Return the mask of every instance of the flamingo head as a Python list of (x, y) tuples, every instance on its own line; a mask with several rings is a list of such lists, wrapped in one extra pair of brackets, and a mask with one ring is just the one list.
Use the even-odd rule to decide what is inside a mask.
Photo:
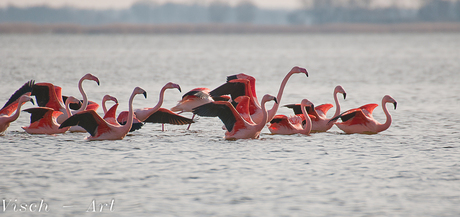
[(136, 87), (133, 91), (134, 94), (143, 94), (146, 99), (147, 97), (147, 92), (143, 89), (139, 87)]
[(169, 89), (177, 88), (181, 93), (181, 87), (177, 84), (170, 82), (168, 83), (164, 86), (164, 88)]
[(397, 107), (397, 101), (394, 99), (389, 95), (385, 95), (382, 101), (382, 104), (387, 103), (393, 103), (394, 107), (395, 110)]
[(290, 72), (293, 73), (302, 73), (306, 74), (307, 78), (308, 77), (308, 73), (306, 69), (305, 68), (301, 68), (301, 67), (296, 66), (292, 68)]
[(118, 103), (117, 97), (116, 99), (115, 97), (108, 95), (106, 95), (104, 96), (102, 101), (105, 103), (106, 101), (110, 100), (116, 103)]
[(314, 111), (314, 104), (310, 101), (307, 99), (303, 99), (301, 102), (301, 106), (306, 107), (311, 107)]
[(85, 75), (80, 79), (80, 81), (87, 80), (91, 80), (95, 81), (99, 86), (100, 84), (99, 79), (95, 76), (89, 73)]
[(334, 91), (334, 95), (337, 93), (342, 93), (344, 97), (345, 100), (346, 98), (346, 93), (342, 86), (339, 85), (335, 87)]
[(30, 93), (25, 93), (27, 94), (23, 94), (19, 99), (19, 104), (21, 104), (25, 102), (30, 101), (34, 106), (35, 104), (32, 97), (28, 95), (30, 95)]
[(262, 103), (273, 100), (274, 102), (278, 104), (278, 102), (277, 98), (271, 95), (267, 94), (265, 95), (264, 95), (261, 101)]

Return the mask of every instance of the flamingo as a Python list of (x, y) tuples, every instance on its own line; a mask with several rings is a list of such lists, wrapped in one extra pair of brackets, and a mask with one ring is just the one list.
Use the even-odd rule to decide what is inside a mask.
[[(116, 110), (119, 104), (117, 98), (114, 97), (109, 95), (104, 95), (103, 99), (102, 100), (102, 106), (104, 114), (104, 115), (103, 119), (110, 123), (115, 125), (118, 124), (119, 124), (116, 119)], [(116, 103), (108, 110), (107, 111), (106, 105), (106, 101), (108, 101), (109, 100), (113, 101)]]
[[(184, 112), (192, 112), (192, 109), (201, 105), (209, 103), (215, 101), (228, 101), (230, 98), (226, 96), (218, 96), (212, 97), (209, 95), (210, 89), (201, 87), (199, 88), (195, 88), (184, 94), (181, 99), (176, 106), (172, 107), (171, 110), (173, 112), (180, 112), (177, 114), (180, 114)], [(187, 128), (188, 131), (190, 128), (191, 124), (191, 122)], [(193, 120), (195, 116), (195, 114), (193, 114), (191, 120)]]
[[(193, 109), (193, 113), (197, 114), (201, 116), (214, 117), (219, 117), (224, 124), (226, 128), (225, 139), (229, 140), (242, 139), (255, 139), (259, 137), (261, 131), (265, 125), (268, 118), (268, 116), (265, 104), (269, 101), (273, 100), (278, 104), (276, 97), (266, 94), (262, 99), (261, 103), (262, 105), (263, 117), (262, 121), (258, 123), (246, 121), (234, 107), (230, 102), (226, 101), (218, 101), (205, 104)], [(248, 96), (244, 96), (248, 98), (245, 100), (249, 100)]]
[(303, 99), (300, 105), (301, 107), (302, 115), (299, 114), (289, 118), (284, 115), (276, 115), (270, 122), (269, 129), (272, 134), (281, 134), (285, 135), (294, 134), (298, 134), (296, 133), (302, 134), (309, 135), (312, 128), (312, 121), (310, 115), (306, 111), (306, 107), (314, 108), (314, 106), (308, 99)]
[[(54, 110), (54, 109), (46, 107), (36, 107), (23, 110), (31, 114), (30, 121), (30, 125), (26, 127), (24, 126), (22, 127), (27, 133), (32, 134), (56, 134), (65, 133), (71, 127), (59, 128), (60, 125), (57, 122), (57, 117), (61, 115), (62, 112)], [(81, 101), (71, 96), (67, 98), (65, 104), (67, 118), (71, 116), (70, 105), (72, 103), (78, 103)]]
[[(210, 92), (210, 96), (217, 96), (221, 95), (232, 94), (232, 98), (236, 98), (238, 96), (242, 95), (243, 93), (247, 94), (250, 92), (255, 94), (255, 87), (250, 86), (249, 90), (236, 89), (234, 85), (229, 84), (230, 82), (225, 83), (227, 84), (222, 85)], [(283, 80), (281, 84), (277, 95), (277, 99), (281, 102), (283, 92), (288, 80), (293, 74), (302, 73), (308, 77), (308, 73), (306, 69), (301, 67), (295, 66), (288, 73)], [(254, 94), (251, 94), (252, 102), (250, 108), (252, 107), (251, 116), (254, 122), (258, 123), (263, 120), (263, 114), (261, 111), (261, 107), (257, 100)], [(279, 107), (279, 103), (275, 103), (272, 108), (268, 112), (268, 117), (267, 122), (272, 120), (276, 113)], [(229, 78), (227, 79), (238, 78), (238, 74), (237, 76), (229, 76)], [(246, 79), (250, 81), (252, 79)], [(254, 86), (255, 84), (255, 78), (254, 80)], [(244, 88), (243, 86), (239, 88)]]
[(331, 122), (336, 120), (340, 118), (343, 121), (335, 123), (337, 127), (343, 131), (348, 134), (358, 133), (365, 134), (375, 134), (385, 130), (389, 128), (392, 122), (392, 118), (386, 106), (386, 103), (393, 103), (395, 110), (397, 106), (397, 102), (390, 95), (385, 95), (382, 100), (382, 105), (383, 111), (386, 116), (386, 122), (382, 124), (373, 118), (372, 113), (374, 109), (379, 105), (377, 104), (367, 104), (362, 106), (358, 108), (349, 110), (330, 120)]
[[(312, 123), (312, 127), (311, 131), (312, 133), (321, 132), (325, 132), (333, 126), (336, 121), (330, 121), (331, 119), (326, 117), (328, 110), (334, 106), (331, 104), (324, 104), (317, 106), (313, 109), (307, 108), (307, 113), (315, 117), (311, 119)], [(336, 105), (336, 109), (335, 113), (333, 117), (339, 116), (340, 112), (340, 104), (338, 100), (337, 95), (339, 93), (343, 94), (344, 99), (346, 99), (346, 93), (342, 86), (339, 85), (335, 87), (333, 94), (334, 100)], [(295, 115), (302, 114), (302, 112), (300, 109), (300, 104), (289, 104), (284, 107), (293, 108)]]
[(136, 87), (133, 91), (129, 99), (129, 104), (128, 119), (126, 125), (117, 125), (109, 123), (100, 116), (93, 110), (86, 110), (73, 115), (66, 120), (61, 124), (59, 128), (77, 125), (83, 127), (91, 135), (86, 139), (91, 140), (120, 140), (124, 138), (130, 130), (133, 122), (134, 113), (132, 104), (133, 104), (134, 97), (138, 94), (143, 94), (146, 99), (147, 95), (146, 91), (139, 87)]
[(171, 82), (169, 82), (160, 90), (160, 94), (159, 101), (153, 108), (149, 108), (137, 109), (134, 112), (135, 116), (139, 119), (140, 122), (162, 123), (162, 131), (164, 131), (164, 123), (179, 125), (188, 124), (194, 123), (194, 121), (185, 117), (181, 116), (161, 107), (164, 99), (164, 94), (166, 89), (170, 89), (177, 88), (181, 93), (181, 89), (179, 85)]
[(33, 104), (34, 103), (31, 97), (30, 96), (33, 89), (34, 81), (32, 80), (26, 83), (17, 90), (15, 92), (9, 99), (5, 105), (0, 110), (0, 133), (2, 133), (6, 131), (9, 126), (11, 122), (15, 121), (19, 117), (22, 105), (26, 102), (30, 100)]

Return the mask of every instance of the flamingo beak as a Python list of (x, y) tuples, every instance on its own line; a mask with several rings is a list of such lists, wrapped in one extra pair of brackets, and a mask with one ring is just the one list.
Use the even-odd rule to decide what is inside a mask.
[(144, 91), (143, 94), (146, 99), (147, 97), (147, 92)]
[(392, 103), (394, 104), (394, 109), (398, 108), (397, 107), (397, 102)]
[(177, 90), (178, 88), (179, 92), (181, 92), (181, 88), (178, 84), (177, 86)]
[(305, 73), (307, 77), (309, 76), (307, 70), (303, 68), (301, 68), (301, 71)]
[(278, 101), (276, 97), (275, 96), (273, 100), (276, 101), (274, 102), (278, 104)]
[(346, 93), (343, 93), (343, 96), (345, 100), (346, 98)]
[(93, 78), (93, 79), (98, 85), (99, 87), (100, 84), (99, 79), (96, 77)]

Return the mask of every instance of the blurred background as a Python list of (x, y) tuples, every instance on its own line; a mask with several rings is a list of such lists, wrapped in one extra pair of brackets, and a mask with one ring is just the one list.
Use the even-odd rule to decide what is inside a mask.
[[(156, 32), (150, 26), (163, 26), (163, 31), (181, 31), (204, 32), (213, 29), (220, 30), (215, 26), (226, 26), (237, 32), (251, 31), (250, 27), (276, 32), (302, 28), (336, 25), (353, 27), (357, 30), (364, 30), (366, 26), (404, 24), (402, 30), (412, 27), (416, 30), (429, 31), (438, 28), (446, 30), (459, 30), (460, 12), (460, 0), (454, 0), (298, 0), (226, 0), (144, 0), (82, 1), (60, 0), (0, 0), (0, 32), (31, 31), (59, 31), (64, 32), (81, 31), (124, 32), (128, 31), (141, 32)], [(47, 24), (55, 27), (50, 29), (33, 29), (36, 24)], [(175, 26), (174, 29), (164, 30), (165, 26)], [(106, 26), (95, 30), (95, 26)], [(342, 31), (348, 29), (341, 26)], [(358, 24), (363, 28), (356, 28)], [(134, 27), (138, 29), (128, 29)]]

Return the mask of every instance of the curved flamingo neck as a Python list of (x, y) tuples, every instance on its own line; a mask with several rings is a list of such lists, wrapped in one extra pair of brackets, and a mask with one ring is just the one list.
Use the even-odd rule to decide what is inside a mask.
[(262, 108), (262, 115), (263, 113), (262, 120), (264, 120), (258, 123), (256, 123), (255, 127), (258, 129), (262, 129), (268, 121), (268, 113), (266, 109), (266, 103), (268, 100), (264, 98), (262, 100), (262, 106), (261, 104)]
[(157, 104), (158, 105), (156, 105), (151, 109), (149, 113), (146, 117), (148, 117), (160, 109), (164, 100), (164, 94), (166, 89), (167, 89), (165, 85), (161, 90), (159, 96), (159, 100)]
[(284, 89), (287, 83), (287, 82), (294, 72), (292, 71), (290, 71), (285, 77), (282, 82), (279, 89), (277, 97), (278, 103), (275, 103), (272, 108), (268, 112), (268, 118), (265, 123), (272, 120), (274, 116), (275, 116), (281, 102), (282, 94), (283, 96)]
[(334, 99), (336, 107), (336, 109), (335, 113), (333, 117), (337, 117), (336, 116), (340, 115), (340, 110), (341, 110), (339, 101), (337, 95), (339, 93), (336, 89), (334, 92)]
[(83, 100), (82, 106), (76, 111), (79, 112), (86, 110), (86, 109), (88, 102), (87, 96), (85, 92), (82, 87), (82, 83), (85, 79), (83, 78), (79, 80), (78, 87), (81, 94), (82, 94)]
[(305, 104), (301, 104), (301, 110), (303, 115), (304, 115), (306, 122), (306, 124), (302, 131), (303, 134), (309, 135), (312, 128), (312, 123), (310, 118), (307, 112), (306, 111), (305, 106), (306, 106)]
[(27, 99), (21, 98), (20, 99), (18, 102), (18, 105), (14, 114), (10, 116), (6, 119), (8, 121), (6, 122), (11, 122), (15, 121), (19, 117), (21, 108), (24, 103), (27, 102)]
[(383, 124), (379, 124), (377, 127), (377, 132), (380, 132), (385, 130), (389, 128), (392, 122), (392, 118), (386, 106), (387, 101), (384, 98), (382, 101), (382, 108), (387, 118), (385, 123)]
[(107, 112), (107, 109), (105, 104), (107, 100), (105, 99), (103, 99), (102, 104), (102, 106), (104, 114), (108, 113)]
[(136, 94), (133, 90), (133, 92), (129, 99), (129, 105), (128, 116), (127, 123), (121, 127), (127, 132), (129, 132), (132, 126), (133, 122), (134, 113), (133, 108), (133, 99)]
[(65, 107), (67, 118), (71, 116), (72, 115), (70, 109), (70, 104), (71, 102), (69, 101), (72, 101), (68, 98), (65, 103)]

